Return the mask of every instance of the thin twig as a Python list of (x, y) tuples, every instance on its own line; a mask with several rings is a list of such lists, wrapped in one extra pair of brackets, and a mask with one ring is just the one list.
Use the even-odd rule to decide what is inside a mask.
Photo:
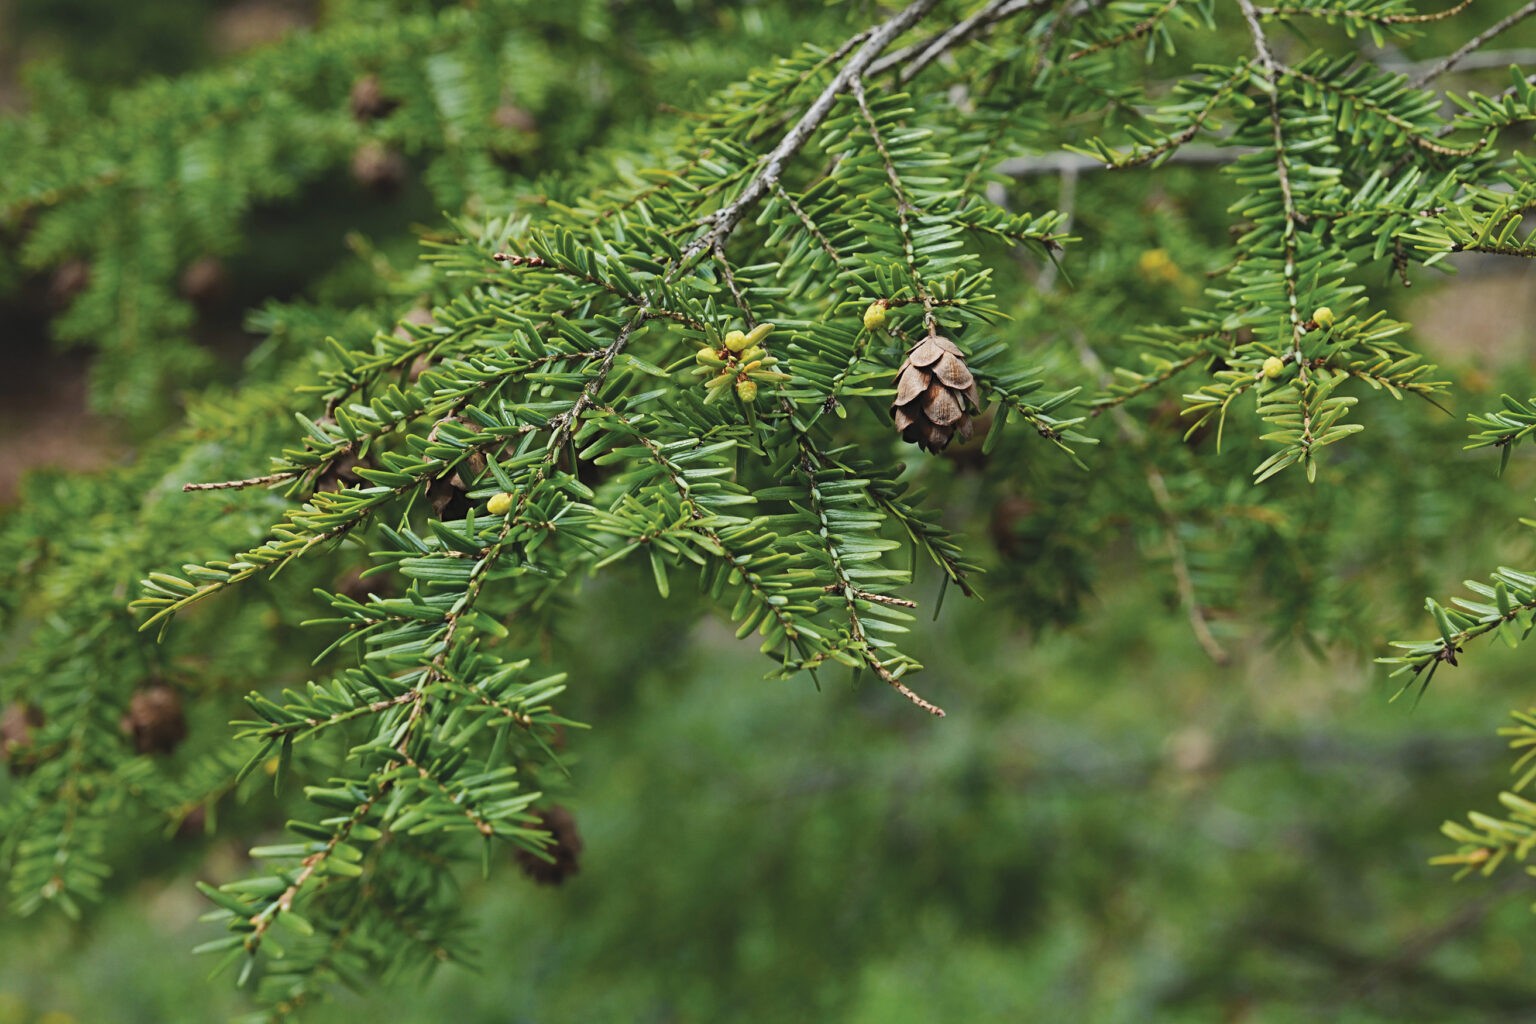
[(638, 308), (633, 318), (622, 327), (613, 341), (606, 348), (596, 374), (589, 381), (571, 407), (550, 422), (551, 436), (548, 447), (552, 451), (557, 451), (574, 431), (579, 417), (596, 403), (598, 393), (605, 384), (618, 355), (623, 351), (634, 331), (643, 326), (650, 316), (649, 302), (647, 298)]
[(735, 200), (706, 218), (707, 228), (685, 246), (677, 265), (682, 266), (699, 253), (724, 244), (752, 206), (758, 202), (780, 178), (786, 165), (806, 144), (831, 111), (837, 99), (894, 40), (923, 17), (937, 4), (937, 0), (915, 0), (911, 4), (872, 31), (865, 42), (843, 66), (764, 161), (760, 169)]
[(862, 80), (855, 77), (850, 84), (852, 92), (875, 147), (880, 156), (895, 199), (899, 231), (902, 239), (905, 259), (915, 292), (923, 306), (925, 327), (930, 334), (937, 333), (937, 323), (933, 313), (933, 300), (923, 281), (917, 264), (916, 251), (910, 224), (910, 215), (916, 208), (909, 200), (869, 105)]
[[(1214, 663), (1225, 666), (1230, 660), (1230, 654), (1215, 637), (1199, 601), (1189, 568), (1187, 550), (1178, 533), (1179, 516), (1165, 479), (1156, 465), (1147, 460), (1144, 467), (1144, 475), (1162, 521), (1164, 537), (1168, 547), (1175, 586), (1195, 638)], [(1132, 446), (1144, 453), (1147, 447), (1145, 432), (1128, 414), (1123, 407), (1116, 405), (1108, 409), (1122, 435)], [(1080, 333), (1073, 339), (1082, 363), (1107, 386), (1109, 375), (1101, 359)]]
[(831, 568), (838, 582), (826, 590), (843, 597), (849, 635), (863, 660), (878, 676), (910, 702), (937, 717), (945, 717), (944, 710), (921, 697), (908, 687), (884, 665), (869, 638), (857, 604), (862, 595), (851, 579), (841, 553), (834, 539), (833, 525), (828, 517), (816, 484), (815, 469), (808, 454), (802, 457), (800, 468), (808, 483), (808, 495), (811, 511), (817, 517)]
[(836, 249), (792, 195), (779, 183), (774, 182), (774, 189), (777, 195), (784, 200), (802, 224), (825, 252), (836, 262), (841, 263), (841, 257)]
[(1455, 6), (1442, 11), (1425, 14), (1375, 15), (1358, 12), (1274, 6), (1256, 9), (1262, 16), (1280, 18), (1301, 16), (1350, 18), (1379, 25), (1428, 23), (1453, 17), (1469, 7), (1474, 0), (1461, 0)]
[(1110, 39), (1099, 42), (1069, 54), (1065, 60), (1071, 62), (1142, 37), (1153, 30), (1162, 19), (1172, 12), (1181, 0), (1167, 0), (1163, 7), (1126, 31)]
[(203, 483), (187, 483), (182, 486), (183, 492), (244, 489), (250, 487), (267, 485), (294, 478), (301, 473), (296, 470), (287, 470), (263, 476), (237, 480)]
[(1455, 67), (1463, 58), (1479, 49), (1489, 41), (1526, 18), (1536, 13), (1536, 0), (1532, 0), (1523, 7), (1509, 15), (1472, 39), (1452, 53), (1411, 79), (1409, 84), (1416, 88), (1420, 88), (1433, 79)]
[(1282, 236), (1284, 259), (1283, 277), (1292, 333), (1292, 349), (1296, 360), (1301, 367), (1301, 381), (1306, 382), (1306, 368), (1302, 361), (1301, 342), (1304, 331), (1295, 282), (1297, 228), (1301, 219), (1295, 203), (1286, 156), (1279, 99), (1280, 66), (1270, 49), (1259, 15), (1250, 0), (1238, 0), (1252, 37), (1256, 54), (1269, 86), (1267, 93), (1275, 152), (1275, 161), (1285, 220)]
[[(1078, 178), (1076, 171), (1066, 171), (1061, 175), (1058, 185), (1059, 192), (1056, 208), (1066, 216), (1061, 225), (1061, 233), (1068, 234), (1072, 229), (1074, 220)], [(1036, 288), (1042, 292), (1051, 290), (1054, 286), (1060, 271), (1059, 257), (1047, 260), (1037, 279)]]
[[(1468, 55), (1456, 63), (1456, 70), (1463, 72), (1506, 68), (1511, 65), (1520, 66), (1536, 63), (1536, 49), (1523, 48), (1508, 50), (1482, 51)], [(1384, 55), (1376, 63), (1384, 70), (1413, 76), (1427, 72), (1441, 64), (1441, 60), (1405, 61)]]
[(876, 76), (900, 65), (898, 81), (904, 85), (935, 60), (951, 49), (968, 41), (1008, 18), (1029, 11), (1048, 7), (1058, 0), (993, 0), (970, 16), (927, 40), (918, 42), (880, 59), (869, 68), (869, 75)]

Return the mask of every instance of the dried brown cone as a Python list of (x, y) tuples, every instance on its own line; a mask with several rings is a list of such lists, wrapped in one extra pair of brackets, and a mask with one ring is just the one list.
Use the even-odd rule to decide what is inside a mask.
[(941, 452), (957, 433), (966, 441), (972, 436), (971, 413), (979, 411), (979, 395), (976, 383), (965, 362), (962, 351), (949, 339), (936, 334), (921, 339), (908, 353), (896, 378), (896, 394), (891, 409), (896, 428), (904, 440), (931, 452)]
[(55, 269), (48, 286), (48, 296), (50, 304), (56, 309), (65, 309), (83, 292), (89, 287), (92, 276), (92, 266), (88, 261), (81, 259), (73, 259), (63, 263)]
[(180, 293), (199, 307), (206, 308), (217, 305), (228, 293), (230, 284), (228, 272), (222, 260), (214, 256), (203, 256), (187, 266), (181, 275), (178, 286)]
[(155, 683), (136, 691), (131, 697), (127, 714), (121, 720), (122, 731), (132, 737), (135, 750), (141, 754), (169, 755), (187, 736), (187, 725), (181, 698), (175, 690), (161, 683)]
[(579, 870), (578, 859), (584, 845), (577, 829), (574, 818), (566, 808), (557, 805), (538, 812), (539, 826), (552, 834), (553, 843), (543, 849), (546, 855), (553, 858), (552, 863), (524, 849), (515, 850), (515, 857), (522, 871), (537, 883), (543, 885), (557, 885)]
[(351, 173), (355, 181), (380, 196), (388, 196), (397, 192), (404, 183), (408, 169), (405, 158), (397, 151), (376, 140), (363, 143), (354, 153), (351, 162)]
[(398, 100), (386, 94), (379, 76), (375, 74), (368, 74), (356, 80), (350, 92), (349, 103), (353, 117), (360, 123), (385, 116), (392, 112), (399, 104)]
[(0, 757), (13, 775), (19, 776), (27, 774), (34, 768), (38, 759), (35, 748), (35, 730), (44, 724), (44, 718), (40, 709), (17, 701), (6, 706), (0, 717)]

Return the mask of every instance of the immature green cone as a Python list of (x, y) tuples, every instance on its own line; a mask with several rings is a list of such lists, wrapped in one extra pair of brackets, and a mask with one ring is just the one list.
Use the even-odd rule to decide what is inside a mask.
[(965, 362), (962, 351), (949, 339), (935, 334), (922, 339), (909, 351), (896, 379), (896, 395), (891, 410), (895, 425), (903, 439), (931, 452), (943, 451), (957, 432), (966, 441), (972, 436), (971, 412), (979, 410), (979, 396), (976, 383)]

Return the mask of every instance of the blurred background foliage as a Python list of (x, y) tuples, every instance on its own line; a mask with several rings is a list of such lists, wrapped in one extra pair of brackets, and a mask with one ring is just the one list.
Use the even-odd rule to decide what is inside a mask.
[[(1155, 396), (1131, 407), (1138, 430), (1103, 446), (1086, 475), (1029, 447), (960, 448), (927, 469), (929, 484), (988, 564), (984, 603), (952, 601), (912, 644), (950, 717), (930, 722), (873, 684), (756, 683), (762, 664), (682, 593), (658, 603), (648, 576), (607, 576), (561, 607), (548, 641), (573, 682), (565, 715), (597, 725), (572, 758), (572, 806), (585, 843), (580, 872), (557, 889), (531, 886), (506, 862), (476, 892), (475, 965), (316, 1009), (313, 1020), (612, 1021), (1476, 1021), (1525, 1019), (1536, 998), (1529, 957), (1533, 887), (1521, 874), (1453, 884), (1426, 860), (1446, 847), (1435, 828), (1504, 782), (1509, 758), (1493, 731), (1529, 691), (1529, 657), (1490, 646), (1412, 705), (1370, 663), (1388, 637), (1419, 630), (1422, 595), (1450, 591), (1471, 566), (1529, 563), (1536, 546), (1520, 526), (1536, 476), (1521, 454), (1499, 480), (1494, 454), (1461, 452), (1465, 415), (1535, 388), (1530, 276), (1470, 260), (1450, 287), (1428, 275), (1394, 309), (1458, 383), (1450, 417), (1420, 403), (1385, 407), (1316, 488), (1283, 476), (1258, 497), (1246, 480), (1258, 446), (1184, 437), (1177, 410)], [(344, 551), (264, 592), (200, 612), (194, 636), (139, 646), (121, 605), (145, 566), (232, 548), (282, 507), (271, 494), (243, 493), (196, 513), (161, 501), (185, 480), (216, 478), (232, 447), (258, 453), (282, 447), (291, 388), (324, 335), (356, 340), (432, 302), (431, 281), (416, 268), (420, 241), (446, 233), (441, 212), (524, 202), (606, 143), (622, 146), (646, 121), (692, 107), (763, 58), (866, 20), (873, 5), (571, 2), (505, 26), (526, 57), (526, 95), (486, 97), (491, 126), (468, 140), (429, 122), (378, 125), (356, 112), (356, 70), (337, 65), (314, 80), (315, 140), (293, 176), (180, 233), (159, 268), (149, 319), (184, 342), (144, 354), (154, 332), (110, 344), (92, 332), (117, 314), (91, 307), (93, 255), (70, 230), (41, 245), (32, 179), (0, 189), (0, 316), (4, 315), (0, 463), (7, 559), (54, 558), (54, 595), (0, 593), (7, 643), (0, 672), (64, 687), (102, 663), (140, 660), (195, 693), (189, 736), (169, 770), (193, 777), (223, 741), (235, 696), (258, 683), (302, 681), (316, 643), (283, 612), (351, 569)], [(277, 834), (284, 812), (260, 777), (220, 806), (216, 833), (171, 799), (161, 821), (123, 823), (106, 901), (81, 924), (0, 914), (0, 1024), (204, 1021), (240, 1013), (242, 997), (185, 951), (213, 934), (189, 878), (224, 881), (245, 870), (245, 848)], [(227, 75), (318, 26), (374, 27), (453, 12), (449, 3), (12, 0), (0, 4), (0, 100), (15, 112), (0, 132), (99, 130), (119, 103), (151, 102), (156, 75)], [(1173, 315), (1220, 257), (1233, 184), (1205, 169), (1112, 175), (1023, 174), (1003, 191), (1013, 209), (1072, 208), (1082, 242), (1057, 271), (1027, 261), (1002, 289), (1009, 340), (1078, 339), (1050, 350), (1062, 376), (1083, 378), (1090, 351)], [(1228, 663), (1216, 665), (1191, 634), (1168, 564), (1171, 536), (1186, 552)], [(1477, 4), (1389, 61), (1443, 54), (1502, 12)], [(79, 638), (71, 661), (29, 662), (25, 640), (52, 628)], [(1122, 489), (1155, 464), (1178, 503), (1175, 522), (1150, 489)], [(1195, 469), (1197, 459), (1229, 464), (1230, 487)], [(66, 509), (71, 541), (49, 549)]]

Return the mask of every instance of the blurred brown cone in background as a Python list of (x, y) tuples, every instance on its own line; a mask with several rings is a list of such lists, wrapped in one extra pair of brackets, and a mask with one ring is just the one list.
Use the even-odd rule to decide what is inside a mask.
[(976, 383), (965, 362), (962, 351), (949, 338), (929, 334), (909, 350), (896, 379), (896, 394), (891, 410), (896, 428), (904, 440), (931, 452), (943, 451), (957, 432), (966, 441), (972, 436), (971, 412), (979, 411), (979, 396)]
[(163, 683), (154, 683), (136, 691), (131, 697), (127, 713), (119, 722), (123, 732), (132, 737), (134, 748), (140, 754), (168, 755), (186, 738), (188, 729), (181, 698), (175, 690)]
[(381, 80), (377, 74), (368, 74), (355, 81), (349, 96), (349, 103), (353, 117), (360, 123), (386, 116), (399, 106), (399, 101), (385, 93)]
[(29, 773), (36, 765), (35, 731), (44, 724), (44, 717), (40, 709), (14, 701), (0, 712), (0, 757), (13, 775), (21, 776)]
[(537, 812), (540, 826), (552, 834), (552, 843), (543, 851), (554, 860), (548, 861), (521, 848), (515, 851), (516, 860), (525, 874), (541, 885), (557, 885), (579, 870), (578, 859), (584, 845), (572, 814), (562, 806), (556, 805)]
[(351, 162), (351, 173), (355, 181), (380, 196), (392, 195), (400, 189), (406, 179), (407, 167), (405, 159), (399, 152), (377, 141), (364, 142), (354, 153)]

